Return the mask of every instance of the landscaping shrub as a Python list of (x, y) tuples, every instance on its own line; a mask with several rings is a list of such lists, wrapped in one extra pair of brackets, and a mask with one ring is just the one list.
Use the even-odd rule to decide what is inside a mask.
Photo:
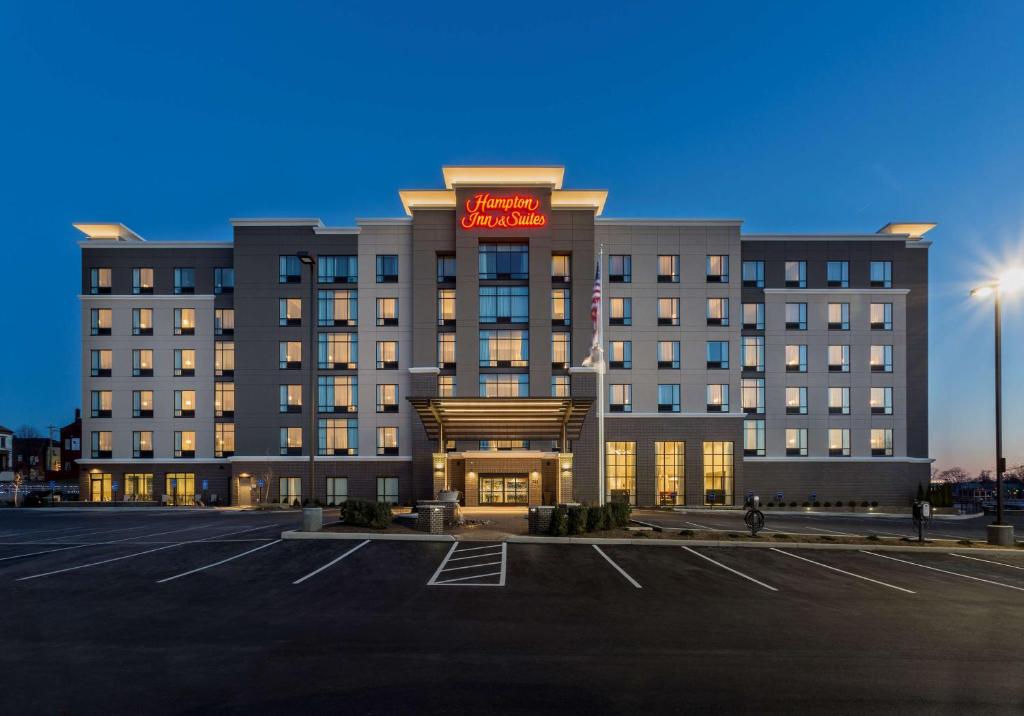
[(807, 501), (805, 501), (802, 503), (802, 507), (810, 507), (811, 505), (811, 503)]
[(827, 501), (823, 503), (823, 506), (827, 508), (832, 506), (832, 503), (828, 501)]
[(969, 539), (960, 539), (957, 543), (965, 546), (969, 546), (973, 544), (973, 542)]
[(795, 507), (797, 506), (797, 502), (795, 501), (791, 501), (789, 504), (790, 507)]
[(567, 533), (570, 535), (581, 535), (587, 532), (589, 508), (585, 506), (575, 506), (568, 509), (567, 520)]
[(607, 511), (601, 507), (592, 507), (587, 511), (586, 530), (589, 532), (601, 531), (607, 529), (608, 522), (607, 515)]
[(860, 506), (865, 508), (869, 506), (869, 503), (866, 501), (862, 501)]
[(565, 536), (568, 531), (568, 516), (566, 508), (562, 507), (556, 507), (552, 512), (550, 527), (550, 534), (553, 536)]
[(879, 537), (878, 536), (873, 534), (869, 534), (867, 537), (867, 540), (872, 541), (878, 541)]
[(679, 532), (679, 535), (684, 536), (693, 536), (694, 532), (693, 530), (689, 529), (684, 529)]
[(342, 517), (346, 525), (364, 527), (369, 527), (373, 529), (386, 529), (391, 522), (392, 517), (391, 508), (389, 504), (351, 498), (346, 501), (341, 509)]
[(778, 533), (772, 536), (777, 539), (789, 539), (790, 535), (783, 533)]
[(774, 507), (775, 505), (775, 503), (773, 502), (768, 502), (767, 505), (767, 507)]
[(878, 505), (877, 501), (871, 501), (870, 506), (873, 508), (878, 506)]
[(624, 528), (629, 525), (631, 506), (627, 503), (608, 503), (604, 506), (608, 511), (608, 525), (610, 529), (620, 528)]

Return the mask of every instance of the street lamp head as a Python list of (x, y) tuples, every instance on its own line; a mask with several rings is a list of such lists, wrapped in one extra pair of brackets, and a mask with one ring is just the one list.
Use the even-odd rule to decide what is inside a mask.
[(999, 275), (998, 283), (1001, 291), (1006, 292), (1015, 292), (1024, 288), (1024, 268), (1020, 267), (1011, 267)]
[(972, 297), (984, 298), (990, 295), (994, 292), (994, 285), (990, 284), (977, 287), (971, 290), (970, 295)]
[(311, 266), (314, 262), (313, 258), (309, 254), (308, 252), (302, 251), (297, 253), (297, 257), (298, 257), (301, 263)]

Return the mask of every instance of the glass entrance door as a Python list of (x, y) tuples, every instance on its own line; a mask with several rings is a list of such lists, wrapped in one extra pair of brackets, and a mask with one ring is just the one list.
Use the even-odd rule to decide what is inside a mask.
[(492, 506), (527, 505), (529, 500), (528, 491), (528, 480), (526, 476), (480, 476), (479, 501), (480, 506)]
[(195, 504), (195, 478), (194, 473), (166, 473), (166, 494), (169, 498), (169, 504), (176, 505), (191, 505)]
[(95, 502), (108, 502), (112, 501), (112, 476), (108, 473), (92, 473), (90, 476), (90, 501)]

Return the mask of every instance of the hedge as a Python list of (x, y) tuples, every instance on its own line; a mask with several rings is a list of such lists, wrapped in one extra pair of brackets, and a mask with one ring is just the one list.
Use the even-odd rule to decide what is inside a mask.
[(581, 535), (590, 532), (612, 529), (623, 528), (629, 525), (631, 508), (630, 504), (618, 503), (611, 503), (598, 507), (589, 507), (581, 505), (568, 507), (556, 507), (552, 512), (550, 534), (554, 536)]
[(344, 523), (350, 526), (367, 527), (375, 529), (385, 529), (391, 524), (392, 516), (390, 504), (350, 498), (344, 504), (342, 511)]

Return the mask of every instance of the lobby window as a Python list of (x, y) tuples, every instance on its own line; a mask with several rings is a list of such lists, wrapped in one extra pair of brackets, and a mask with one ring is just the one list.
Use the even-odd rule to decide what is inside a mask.
[(788, 330), (807, 330), (807, 303), (785, 303), (785, 328)]
[(849, 288), (849, 261), (843, 261), (828, 261), (826, 267), (826, 272), (827, 286), (831, 288)]
[[(153, 374), (153, 351), (150, 349), (133, 349), (132, 354), (132, 359), (133, 369), (132, 373), (133, 377), (151, 377)], [(179, 360), (177, 351), (175, 354), (175, 361)]]
[(525, 374), (482, 374), (479, 378), (480, 397), (498, 398), (517, 397), (529, 397), (529, 375)]
[(785, 285), (788, 288), (806, 288), (807, 283), (806, 276), (806, 261), (785, 261), (784, 275)]
[(828, 348), (828, 368), (829, 372), (849, 372), (850, 368), (850, 345), (830, 345)]
[(233, 293), (235, 280), (233, 268), (214, 268), (214, 294), (226, 294)]
[(278, 484), (279, 490), (279, 500), (281, 504), (292, 505), (300, 505), (302, 500), (301, 495), (301, 478), (295, 477), (281, 477)]
[(437, 294), (437, 324), (443, 326), (454, 326), (456, 319), (456, 293), (454, 289), (438, 289)]
[(657, 258), (657, 282), (662, 283), (678, 283), (680, 279), (680, 264), (678, 255), (659, 255)]
[(217, 423), (215, 426), (215, 457), (223, 458), (233, 456), (235, 451), (235, 427), (233, 423)]
[(438, 397), (455, 397), (456, 391), (456, 376), (452, 375), (442, 375), (438, 377)]
[(300, 326), (302, 318), (302, 302), (301, 298), (279, 298), (279, 326)]
[(893, 433), (892, 429), (886, 428), (882, 429), (876, 428), (872, 428), (870, 432), (870, 443), (872, 456), (881, 456), (890, 457), (894, 455), (893, 444)]
[(377, 428), (376, 435), (376, 454), (379, 456), (395, 456), (399, 454), (398, 439), (398, 427), (394, 426), (382, 426)]
[(234, 309), (215, 309), (214, 316), (214, 333), (218, 336), (234, 336)]
[(668, 298), (657, 298), (657, 325), (662, 326), (680, 326), (679, 298), (673, 297)]
[(553, 375), (551, 378), (551, 397), (558, 397), (565, 398), (570, 397), (570, 376), (566, 375)]
[(729, 255), (706, 255), (706, 283), (729, 283)]
[(152, 390), (135, 390), (133, 393), (133, 418), (152, 418), (154, 414), (154, 394)]
[(827, 306), (827, 322), (829, 330), (850, 330), (849, 316), (850, 303), (829, 303)]
[(326, 413), (353, 413), (357, 411), (358, 401), (358, 388), (356, 376), (336, 376), (318, 376), (318, 396), (317, 407), (319, 412)]
[(741, 338), (742, 344), (742, 369), (762, 372), (765, 370), (765, 336), (744, 336)]
[(398, 255), (376, 255), (376, 283), (397, 283), (399, 274), (398, 269)]
[(807, 373), (807, 345), (785, 345), (785, 368), (786, 372)]
[(529, 323), (529, 287), (485, 286), (479, 289), (479, 317), (480, 323)]
[(609, 384), (609, 412), (632, 412), (632, 384)]
[(302, 368), (302, 345), (300, 341), (279, 341), (279, 369), (298, 370)]
[(833, 457), (846, 457), (850, 456), (850, 430), (845, 428), (830, 428), (828, 431), (828, 443), (829, 455)]
[(279, 386), (279, 413), (301, 413), (302, 407), (302, 386), (299, 384), (283, 384)]
[(90, 271), (90, 293), (94, 295), (105, 295), (111, 293), (112, 281), (112, 272), (110, 268), (92, 268)]
[(398, 341), (376, 341), (376, 368), (383, 370), (397, 370), (399, 366)]
[(357, 369), (358, 342), (358, 335), (354, 333), (319, 333), (318, 338), (318, 368), (334, 370), (336, 369), (349, 370)]
[(606, 443), (605, 448), (607, 496), (606, 501), (610, 503), (619, 502), (630, 504), (636, 504), (636, 442), (612, 441)]
[(358, 422), (354, 419), (327, 418), (318, 420), (318, 454), (322, 456), (347, 455), (356, 455), (358, 451)]
[(707, 412), (718, 412), (725, 413), (729, 412), (729, 384), (708, 384), (706, 387), (706, 408)]
[(730, 441), (704, 441), (703, 449), (704, 504), (722, 504), (729, 505), (733, 504), (734, 480), (734, 443)]
[(132, 335), (139, 336), (148, 336), (153, 335), (153, 310), (149, 308), (132, 308)]
[(437, 282), (441, 283), (456, 282), (456, 256), (452, 254), (439, 254), (436, 259), (437, 275)]
[(399, 479), (396, 477), (377, 477), (377, 501), (393, 505), (397, 505), (399, 500)]
[(614, 340), (608, 342), (608, 367), (612, 369), (632, 369), (632, 342), (629, 340)]
[(552, 254), (551, 273), (553, 283), (567, 283), (571, 281), (571, 256), (568, 254)]
[(189, 377), (195, 375), (195, 368), (196, 362), (194, 349), (174, 349), (173, 355), (174, 369), (174, 375), (177, 377)]
[(631, 255), (609, 255), (608, 262), (608, 281), (611, 283), (631, 283), (632, 276), (631, 271)]
[(657, 346), (657, 368), (676, 369), (680, 367), (680, 341), (658, 341)]
[(892, 288), (892, 261), (870, 261), (870, 285), (874, 288)]
[(283, 255), (279, 257), (279, 283), (283, 284), (290, 283), (301, 283), (301, 262), (297, 255)]
[(571, 361), (571, 345), (570, 334), (567, 332), (553, 332), (551, 338), (551, 367), (555, 370), (564, 370), (569, 368)]
[(112, 329), (112, 313), (111, 309), (105, 308), (90, 309), (91, 335), (96, 336), (107, 336), (111, 335)]
[(318, 284), (354, 284), (358, 282), (358, 266), (357, 255), (322, 255), (317, 257), (318, 277)]
[(392, 297), (376, 298), (376, 326), (397, 326), (399, 322), (398, 311), (398, 298)]
[(214, 343), (215, 349), (215, 375), (219, 377), (230, 377), (234, 375), (235, 363), (235, 359), (234, 342), (228, 341), (219, 341)]
[(850, 415), (850, 391), (849, 387), (843, 386), (841, 387), (828, 387), (828, 413), (834, 415)]
[(302, 428), (298, 427), (281, 427), (279, 431), (279, 454), (283, 456), (292, 455), (302, 455)]
[(109, 418), (112, 414), (112, 391), (106, 390), (100, 391), (91, 391), (91, 417), (96, 418)]
[(194, 431), (174, 431), (174, 458), (194, 458), (196, 450), (196, 437)]
[(807, 443), (807, 428), (787, 428), (785, 434), (786, 456), (808, 456)]
[(657, 390), (657, 408), (659, 413), (680, 413), (680, 388), (679, 384), (659, 384)]
[(318, 295), (318, 325), (323, 327), (340, 326), (356, 326), (358, 322), (358, 311), (357, 290), (319, 290)]
[(102, 349), (100, 350), (91, 350), (90, 357), (90, 363), (91, 367), (90, 372), (91, 377), (110, 377), (112, 373), (112, 351), (108, 349)]
[(152, 268), (148, 267), (132, 268), (132, 294), (141, 295), (152, 294), (154, 291), (154, 273)]
[(749, 419), (744, 421), (744, 456), (763, 456), (766, 454), (765, 445), (765, 421), (762, 419)]
[(95, 459), (109, 459), (112, 455), (112, 431), (93, 431), (91, 434), (91, 457)]
[(742, 283), (743, 287), (748, 287), (763, 288), (765, 284), (765, 262), (761, 260), (742, 261)]
[(683, 487), (685, 472), (685, 443), (681, 441), (655, 441), (655, 467), (656, 487), (658, 494), (658, 504), (663, 506), (684, 504)]
[(871, 413), (875, 415), (891, 415), (893, 412), (893, 391), (892, 387), (872, 387), (870, 390), (870, 397), (869, 401)]
[(194, 390), (174, 390), (174, 417), (179, 418), (191, 418), (195, 417), (196, 400), (196, 395)]
[(153, 473), (129, 473), (124, 475), (125, 486), (124, 491), (126, 501), (149, 501), (153, 500)]
[(706, 341), (706, 367), (709, 369), (729, 369), (729, 341)]
[(872, 345), (870, 348), (870, 366), (871, 372), (887, 372), (891, 373), (893, 370), (893, 345)]
[(138, 459), (148, 459), (153, 457), (153, 433), (150, 431), (133, 431), (133, 458)]
[(609, 324), (613, 326), (630, 326), (632, 322), (631, 317), (631, 298), (627, 297), (613, 297), (609, 299)]
[(171, 498), (172, 504), (181, 505), (193, 505), (195, 498), (195, 473), (165, 473), (165, 494)]
[(528, 245), (523, 243), (479, 243), (479, 280), (526, 280), (529, 276), (529, 252)]
[(342, 477), (327, 477), (326, 482), (327, 492), (326, 497), (328, 506), (338, 506), (343, 504), (347, 501), (348, 495), (348, 478)]
[(713, 297), (706, 300), (706, 324), (709, 326), (729, 326), (729, 298)]
[(552, 326), (567, 326), (571, 324), (571, 298), (569, 289), (552, 289), (551, 294), (551, 304)]
[(791, 415), (804, 415), (808, 413), (807, 393), (807, 389), (804, 385), (797, 387), (787, 387), (785, 390), (785, 413)]
[(215, 389), (215, 417), (233, 417), (235, 410), (235, 386), (233, 382), (221, 382), (219, 381), (214, 383)]
[(173, 285), (173, 290), (175, 294), (195, 294), (195, 268), (174, 268), (173, 275), (174, 282)]
[(196, 318), (195, 309), (191, 308), (175, 308), (173, 314), (174, 323), (173, 328), (174, 335), (195, 335), (196, 323)]
[(437, 334), (437, 364), (439, 368), (446, 369), (451, 369), (456, 367), (456, 333), (447, 332)]
[(870, 303), (870, 326), (872, 330), (883, 330), (890, 331), (893, 329), (892, 308), (892, 303)]
[(376, 387), (376, 412), (381, 413), (396, 413), (399, 411), (398, 398), (398, 388), (397, 384), (378, 384)]
[(761, 378), (750, 379), (750, 378), (741, 379), (741, 408), (745, 414), (763, 414), (765, 411), (765, 381)]
[(514, 330), (480, 330), (479, 335), (479, 367), (525, 367), (529, 365), (529, 336), (528, 331)]

